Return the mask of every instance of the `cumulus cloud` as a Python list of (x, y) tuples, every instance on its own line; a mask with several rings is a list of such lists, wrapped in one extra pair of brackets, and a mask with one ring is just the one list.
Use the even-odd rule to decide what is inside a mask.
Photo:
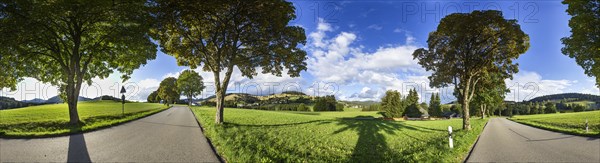
[(541, 75), (535, 72), (526, 71), (522, 71), (519, 73), (515, 74), (513, 80), (507, 79), (504, 81), (511, 92), (507, 94), (505, 98), (506, 100), (517, 101), (529, 100), (536, 97), (546, 95), (562, 93), (566, 93), (573, 85), (578, 82), (575, 80), (553, 80), (543, 79)]

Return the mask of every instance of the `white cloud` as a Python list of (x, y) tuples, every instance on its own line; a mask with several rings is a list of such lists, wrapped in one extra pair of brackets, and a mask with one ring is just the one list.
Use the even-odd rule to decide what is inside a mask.
[(507, 79), (505, 80), (506, 86), (512, 91), (505, 96), (505, 100), (518, 101), (529, 100), (536, 97), (546, 95), (564, 93), (566, 93), (569, 88), (578, 82), (574, 80), (553, 80), (543, 79), (542, 76), (535, 72), (523, 71), (519, 73), (515, 74), (513, 80)]
[(379, 25), (375, 24), (371, 24), (373, 25), (370, 25), (367, 27), (368, 29), (379, 30), (383, 29), (383, 27)]

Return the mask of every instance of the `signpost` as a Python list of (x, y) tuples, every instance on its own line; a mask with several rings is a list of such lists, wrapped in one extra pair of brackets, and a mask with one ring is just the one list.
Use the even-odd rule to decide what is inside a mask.
[(123, 85), (122, 88), (120, 92), (122, 95), (121, 100), (122, 98), (122, 116), (124, 116), (124, 109), (125, 99), (125, 95), (123, 95), (127, 92), (126, 91), (124, 87)]
[(450, 125), (448, 128), (449, 143), (449, 147), (452, 148), (453, 148), (453, 143), (452, 132), (452, 128)]

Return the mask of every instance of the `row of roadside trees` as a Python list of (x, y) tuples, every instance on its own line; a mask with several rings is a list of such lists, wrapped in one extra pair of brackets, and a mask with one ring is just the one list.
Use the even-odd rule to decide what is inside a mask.
[(153, 103), (163, 102), (168, 105), (179, 101), (181, 95), (187, 97), (188, 103), (191, 106), (193, 102), (193, 98), (201, 94), (205, 87), (203, 83), (203, 78), (196, 72), (192, 70), (185, 70), (180, 74), (178, 78), (170, 77), (163, 79), (160, 84), (158, 90), (154, 91), (147, 97), (147, 101)]
[(0, 73), (0, 88), (9, 88), (16, 89), (16, 84), (26, 76), (57, 86), (66, 98), (69, 110), (70, 124), (75, 125), (79, 123), (79, 117), (77, 109), (77, 99), (83, 83), (90, 84), (93, 78), (103, 79), (116, 71), (120, 72), (124, 81), (130, 78), (133, 71), (156, 57), (158, 43), (162, 51), (176, 58), (179, 66), (188, 66), (192, 69), (199, 67), (214, 74), (217, 101), (216, 124), (223, 123), (223, 99), (234, 69), (239, 69), (243, 76), (251, 78), (257, 74), (257, 67), (261, 67), (259, 72), (273, 74), (279, 76), (284, 72), (293, 77), (299, 76), (301, 71), (306, 70), (306, 52), (299, 47), (307, 42), (304, 29), (298, 26), (288, 26), (290, 20), (296, 18), (295, 9), (291, 2), (276, 0), (254, 1), (220, 1), (214, 0), (196, 1), (146, 0), (80, 1), (53, 1), (1, 0), (0, 8), (0, 65), (3, 69)]

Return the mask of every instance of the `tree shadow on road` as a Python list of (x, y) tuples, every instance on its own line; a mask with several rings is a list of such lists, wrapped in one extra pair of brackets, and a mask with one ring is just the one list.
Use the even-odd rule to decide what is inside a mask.
[(68, 151), (67, 162), (92, 162), (89, 155), (86, 144), (85, 137), (83, 134), (74, 134), (69, 136), (69, 142)]

